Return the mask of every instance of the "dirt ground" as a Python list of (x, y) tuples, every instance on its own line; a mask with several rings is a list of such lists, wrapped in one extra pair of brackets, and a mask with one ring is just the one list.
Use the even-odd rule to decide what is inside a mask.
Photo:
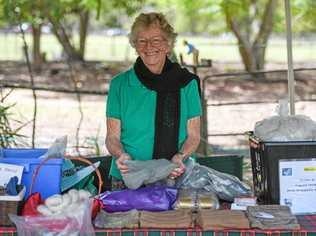
[[(288, 87), (286, 73), (269, 73), (264, 76), (237, 75), (233, 76), (219, 77), (214, 75), (225, 72), (228, 66), (224, 63), (215, 63), (212, 68), (198, 70), (199, 77), (205, 81), (205, 96), (207, 100), (207, 122), (210, 146), (214, 152), (224, 152), (232, 153), (242, 150), (244, 155), (248, 155), (247, 137), (241, 133), (253, 130), (255, 122), (274, 114), (277, 101), (287, 96)], [(59, 136), (68, 135), (68, 153), (75, 153), (76, 133), (80, 118), (80, 114), (78, 99), (75, 94), (45, 91), (36, 91), (37, 98), (36, 137), (35, 141), (37, 147), (48, 147)], [(41, 72), (34, 73), (35, 86), (58, 89), (74, 90), (74, 82), (78, 89), (106, 94), (109, 82), (113, 76), (129, 67), (129, 63), (108, 63), (90, 62), (83, 64), (48, 63), (44, 66)], [(101, 154), (107, 154), (104, 144), (104, 138), (106, 133), (105, 122), (105, 95), (80, 95), (83, 118), (79, 133), (80, 150), (85, 154), (95, 154), (100, 149)], [(295, 72), (296, 84), (295, 88), (296, 94), (296, 114), (304, 114), (316, 120), (316, 70)], [(31, 90), (23, 89), (14, 89), (5, 100), (5, 104), (15, 104), (12, 113), (14, 118), (28, 124), (19, 132), (29, 137), (24, 139), (25, 145), (30, 145), (34, 101)], [(0, 85), (19, 85), (28, 86), (30, 79), (27, 68), (24, 63), (8, 62), (0, 62)], [(243, 70), (240, 64), (229, 64), (230, 71)], [(9, 92), (10, 88), (1, 88), (2, 97)], [(13, 121), (12, 126), (18, 126)]]
[[(198, 74), (201, 79), (206, 81), (206, 88), (205, 90), (208, 100), (215, 103), (220, 102), (238, 102), (271, 101), (275, 101), (286, 96), (288, 87), (287, 80), (287, 72), (273, 72), (262, 75), (245, 75), (217, 76), (222, 73), (237, 73), (243, 70), (242, 65), (234, 63), (228, 63), (229, 67), (223, 62), (213, 63), (213, 67), (207, 68), (198, 68)], [(35, 86), (58, 89), (74, 89), (74, 80), (79, 90), (93, 91), (104, 93), (108, 90), (108, 83), (113, 76), (123, 71), (131, 65), (131, 62), (121, 63), (104, 63), (98, 62), (76, 63), (69, 64), (65, 63), (53, 63), (45, 63), (40, 72), (33, 72), (34, 76)], [(27, 85), (30, 83), (30, 77), (27, 68), (24, 63), (10, 62), (0, 62), (0, 79), (1, 83)], [(315, 91), (316, 83), (316, 69), (310, 70), (295, 72), (295, 78), (296, 82), (295, 89), (297, 100), (316, 99)], [(284, 64), (274, 65), (275, 69), (286, 68)]]

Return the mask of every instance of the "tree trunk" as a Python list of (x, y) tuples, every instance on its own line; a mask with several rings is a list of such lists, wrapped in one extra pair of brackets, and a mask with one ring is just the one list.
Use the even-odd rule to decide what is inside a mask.
[(41, 41), (40, 43), (41, 37), (41, 24), (37, 25), (38, 24), (32, 24), (32, 30), (33, 48), (33, 52), (32, 56), (33, 62), (33, 68), (38, 71), (39, 70), (41, 69), (41, 65), (43, 61), (43, 59), (41, 53)]
[(256, 59), (254, 55), (253, 56), (251, 41), (250, 43), (250, 38), (246, 35), (241, 33), (241, 31), (240, 27), (227, 9), (225, 9), (226, 22), (228, 26), (237, 38), (240, 55), (244, 65), (246, 71), (251, 72), (252, 72), (256, 70), (255, 63)]
[(227, 26), (232, 30), (238, 41), (240, 54), (246, 71), (252, 72), (264, 69), (266, 48), (269, 37), (272, 31), (273, 26), (273, 22), (276, 8), (277, 0), (269, 0), (265, 6), (265, 8), (261, 23), (260, 28), (253, 42), (249, 39), (252, 38), (248, 35), (243, 34), (241, 28), (244, 27), (248, 28), (248, 25), (244, 25), (238, 24), (236, 20), (233, 18), (232, 13), (228, 9), (229, 5), (224, 8), (226, 19)]
[(80, 12), (80, 39), (79, 52), (82, 58), (84, 58), (85, 52), (86, 41), (88, 28), (89, 22), (89, 15), (90, 15), (88, 10), (85, 10)]
[(239, 50), (240, 54), (246, 71), (251, 72), (253, 72), (257, 70), (256, 65), (256, 59), (257, 61), (256, 55), (254, 55), (251, 44), (251, 42), (247, 40), (239, 40), (238, 38)]
[(48, 18), (53, 27), (53, 32), (54, 34), (57, 38), (61, 45), (62, 45), (63, 49), (67, 55), (68, 59), (72, 60), (73, 61), (83, 61), (83, 57), (82, 56), (71, 43), (70, 40), (69, 36), (67, 35), (66, 31), (60, 22), (53, 17), (49, 15)]
[(268, 40), (273, 28), (274, 15), (275, 15), (277, 0), (269, 0), (265, 7), (265, 8), (261, 25), (260, 24), (260, 29), (255, 39), (253, 44), (253, 48), (254, 54), (256, 58), (256, 66), (259, 71), (260, 68), (260, 70), (264, 69), (265, 59), (266, 48)]

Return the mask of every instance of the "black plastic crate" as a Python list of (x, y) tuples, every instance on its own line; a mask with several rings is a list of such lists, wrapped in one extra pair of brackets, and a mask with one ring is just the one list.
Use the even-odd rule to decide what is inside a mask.
[(279, 204), (279, 198), (280, 194), (279, 187), (279, 160), (284, 159), (297, 159), (316, 158), (316, 141), (300, 141), (278, 142), (273, 142), (263, 141), (256, 137), (255, 137), (251, 131), (249, 134), (249, 143), (253, 177), (254, 191), (257, 197), (259, 202), (265, 204)]

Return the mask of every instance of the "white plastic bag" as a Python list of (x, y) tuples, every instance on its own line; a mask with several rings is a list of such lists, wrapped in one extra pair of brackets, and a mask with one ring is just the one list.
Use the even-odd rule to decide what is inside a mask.
[(281, 100), (277, 109), (278, 115), (267, 118), (261, 121), (256, 122), (254, 131), (254, 135), (264, 141), (277, 141), (281, 142), (286, 141), (316, 141), (316, 124), (313, 120), (306, 116), (302, 115), (296, 115), (292, 116), (288, 114), (288, 104), (287, 100)]
[(219, 199), (228, 201), (233, 202), (234, 198), (242, 196), (252, 196), (253, 194), (249, 186), (242, 182), (235, 176), (226, 173), (220, 172), (208, 167), (195, 163), (193, 159), (188, 159), (186, 166), (186, 170), (184, 174), (177, 179), (176, 186), (177, 188), (186, 189), (193, 189), (200, 190), (202, 189), (209, 192), (215, 193)]
[(67, 145), (67, 136), (63, 136), (61, 137), (56, 139), (52, 145), (49, 148), (45, 154), (38, 158), (44, 159), (47, 158), (63, 158), (64, 156)]
[(94, 230), (91, 219), (91, 212), (92, 200), (87, 200), (84, 205), (75, 211), (74, 211), (72, 216), (61, 215), (47, 216), (20, 216), (9, 214), (11, 221), (15, 223), (17, 230), (19, 236), (44, 236), (42, 235), (49, 236), (95, 236)]

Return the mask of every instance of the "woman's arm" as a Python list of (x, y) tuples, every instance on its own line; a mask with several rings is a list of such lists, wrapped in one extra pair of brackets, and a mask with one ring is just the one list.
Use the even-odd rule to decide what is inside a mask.
[(119, 119), (111, 118), (107, 118), (107, 130), (106, 141), (105, 139), (106, 146), (111, 155), (118, 157), (124, 152), (122, 145), (120, 141), (121, 131), (121, 122)]
[(111, 118), (107, 118), (107, 133), (105, 142), (108, 150), (112, 156), (117, 157), (116, 163), (118, 168), (121, 172), (122, 173), (126, 173), (128, 170), (127, 166), (123, 163), (124, 160), (128, 160), (132, 158), (126, 153), (125, 153), (122, 145), (120, 140), (121, 132), (121, 122), (119, 119)]
[(183, 145), (181, 149), (180, 148), (180, 153), (183, 153), (184, 158), (189, 157), (192, 153), (196, 151), (200, 142), (200, 116), (189, 119), (187, 122), (187, 132), (188, 136)]
[(172, 157), (172, 162), (177, 164), (180, 167), (176, 169), (170, 174), (170, 176), (177, 177), (181, 175), (185, 170), (185, 165), (183, 164), (183, 160), (191, 155), (197, 148), (200, 142), (200, 118), (199, 116), (188, 120), (187, 123), (187, 132), (188, 136), (179, 152)]

